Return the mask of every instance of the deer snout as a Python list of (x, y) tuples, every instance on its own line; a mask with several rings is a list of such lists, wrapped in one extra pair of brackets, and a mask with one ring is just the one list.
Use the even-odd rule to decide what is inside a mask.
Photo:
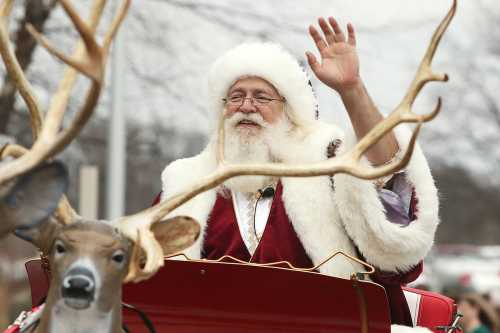
[(77, 267), (69, 271), (63, 280), (62, 287), (62, 296), (65, 302), (65, 304), (75, 309), (83, 309), (88, 308), (94, 299), (95, 287), (95, 280), (91, 271), (87, 269)]
[(76, 275), (78, 276), (72, 276), (65, 279), (63, 284), (65, 289), (74, 289), (83, 290), (87, 292), (92, 292), (94, 288), (94, 282), (89, 278), (85, 276), (81, 275)]

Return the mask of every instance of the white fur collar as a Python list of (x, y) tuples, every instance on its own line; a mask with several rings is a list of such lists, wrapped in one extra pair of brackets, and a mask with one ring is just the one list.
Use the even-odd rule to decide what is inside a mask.
[[(435, 230), (438, 223), (437, 193), (425, 159), (417, 146), (411, 162), (406, 171), (409, 182), (414, 185), (418, 200), (418, 219), (405, 229), (386, 220), (384, 210), (374, 186), (371, 182), (356, 179), (346, 175), (334, 175), (335, 191), (332, 191), (329, 176), (307, 178), (283, 178), (283, 199), (287, 213), (306, 251), (314, 263), (318, 264), (337, 248), (355, 256), (355, 250), (351, 242), (351, 238), (367, 260), (381, 269), (392, 271), (407, 270), (422, 260), (432, 244)], [(166, 167), (162, 174), (163, 190), (163, 199), (171, 196), (213, 171), (216, 166), (213, 140), (202, 153), (196, 156), (178, 160)], [(317, 121), (315, 129), (305, 136), (302, 146), (281, 157), (285, 163), (300, 163), (326, 160), (326, 150), (329, 143), (335, 140), (345, 140), (342, 133), (337, 127)], [(174, 211), (170, 215), (187, 215), (199, 220), (203, 231), (216, 198), (216, 191), (213, 189), (199, 195)], [(319, 271), (328, 274), (347, 278), (353, 271), (360, 270), (360, 266), (344, 258), (339, 257), (321, 267)], [(199, 240), (185, 253), (192, 258), (200, 258), (204, 232)], [(405, 148), (408, 138), (407, 132), (403, 130), (396, 133), (401, 146)]]

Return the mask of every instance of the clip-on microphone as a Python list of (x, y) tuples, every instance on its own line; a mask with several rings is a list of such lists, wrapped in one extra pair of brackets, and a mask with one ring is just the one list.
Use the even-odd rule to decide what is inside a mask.
[(256, 229), (256, 212), (258, 203), (261, 198), (271, 198), (274, 196), (275, 192), (274, 188), (270, 186), (269, 186), (264, 189), (259, 189), (258, 191), (259, 195), (255, 204), (253, 218), (253, 222), (254, 234), (257, 240), (260, 242), (260, 239), (257, 234)]
[(258, 190), (259, 194), (260, 194), (259, 199), (263, 197), (264, 198), (273, 197), (275, 193), (275, 191), (273, 187), (267, 187), (264, 189), (260, 189)]

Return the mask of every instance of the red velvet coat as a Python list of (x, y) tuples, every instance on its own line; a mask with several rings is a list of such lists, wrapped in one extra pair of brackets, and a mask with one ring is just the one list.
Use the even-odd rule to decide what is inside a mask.
[[(288, 261), (294, 266), (300, 268), (309, 268), (314, 266), (306, 252), (287, 216), (282, 198), (282, 184), (278, 183), (267, 223), (261, 240), (253, 256), (251, 256), (241, 236), (236, 218), (232, 200), (218, 195), (208, 222), (203, 247), (202, 257), (207, 259), (216, 260), (225, 255), (229, 255), (244, 261), (258, 263), (267, 263), (281, 261)], [(398, 324), (412, 326), (412, 321), (409, 309), (402, 290), (401, 286), (414, 280), (421, 274), (423, 265), (421, 263), (405, 274), (386, 273), (379, 270), (370, 278), (385, 287), (389, 302), (392, 324)], [(159, 202), (159, 195), (155, 202)]]

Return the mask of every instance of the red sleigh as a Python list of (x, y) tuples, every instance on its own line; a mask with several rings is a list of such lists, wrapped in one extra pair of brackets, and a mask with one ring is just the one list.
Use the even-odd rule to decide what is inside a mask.
[[(192, 333), (197, 332), (233, 332), (237, 333), (264, 332), (355, 332), (390, 333), (390, 321), (388, 304), (385, 291), (380, 285), (360, 279), (362, 274), (355, 275), (349, 280), (336, 278), (317, 273), (284, 268), (250, 264), (206, 261), (184, 261), (167, 259), (163, 268), (152, 278), (138, 284), (125, 284), (123, 291), (123, 301), (144, 312), (158, 332)], [(429, 328), (435, 332), (448, 331), (456, 315), (456, 308), (453, 300), (435, 293), (408, 288), (404, 288), (415, 325)], [(26, 265), (32, 292), (33, 305), (39, 304), (45, 297), (49, 284), (47, 273), (43, 269), (40, 260), (30, 260)], [(124, 308), (124, 323), (130, 332), (149, 332), (143, 321), (135, 312)]]

